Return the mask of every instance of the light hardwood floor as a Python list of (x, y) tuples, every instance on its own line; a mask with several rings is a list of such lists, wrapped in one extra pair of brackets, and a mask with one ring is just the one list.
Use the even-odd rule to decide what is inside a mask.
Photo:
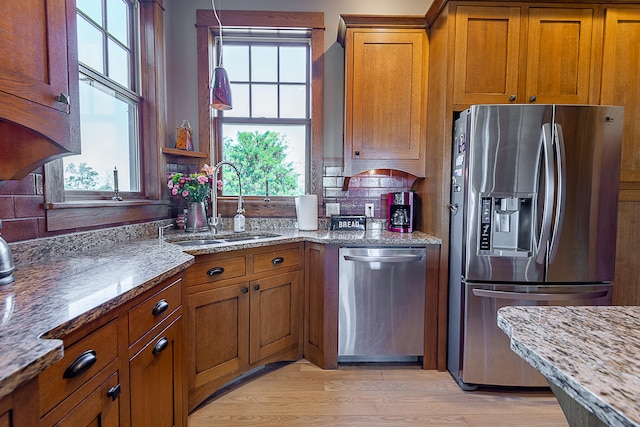
[(342, 366), (337, 370), (323, 370), (306, 361), (302, 360), (259, 375), (211, 399), (189, 416), (189, 427), (220, 426), (414, 426), (483, 426), (498, 427), (569, 426), (553, 394), (543, 391), (526, 392), (462, 391), (448, 373), (422, 370), (415, 366)]

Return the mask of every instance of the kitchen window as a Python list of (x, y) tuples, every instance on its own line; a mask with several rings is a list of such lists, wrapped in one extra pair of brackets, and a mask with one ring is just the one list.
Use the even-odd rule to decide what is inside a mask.
[[(165, 81), (164, 58), (163, 8), (156, 0), (77, 0), (77, 33), (68, 35), (70, 43), (77, 43), (78, 51), (81, 121), (82, 157), (65, 157), (50, 162), (44, 165), (44, 184), (46, 229), (51, 231), (115, 225), (166, 218), (168, 202), (164, 199), (166, 178), (165, 163), (158, 146), (166, 139), (166, 125), (164, 115), (165, 96), (163, 86), (156, 83)], [(119, 194), (123, 200), (114, 200), (114, 167), (118, 168)], [(65, 187), (65, 169), (74, 164), (76, 179), (69, 181), (70, 174), (66, 173), (67, 183)]]
[[(259, 36), (249, 34), (225, 37), (223, 52), (225, 67), (229, 75), (233, 99), (233, 109), (216, 112), (221, 130), (222, 142), (216, 141), (222, 152), (221, 158), (235, 164), (244, 174), (243, 194), (247, 196), (294, 196), (307, 192), (308, 172), (307, 161), (310, 145), (311, 126), (309, 98), (310, 90), (310, 43), (305, 31), (286, 31), (286, 38), (281, 38), (283, 32), (276, 30), (262, 30)], [(225, 169), (223, 177), (223, 195), (238, 195), (238, 189), (234, 182), (235, 174), (233, 170)]]
[[(223, 66), (227, 70), (231, 84), (233, 109), (223, 111), (211, 110), (207, 99), (201, 98), (200, 108), (200, 123), (211, 122), (211, 128), (201, 126), (200, 141), (211, 140), (214, 161), (226, 160), (238, 165), (242, 175), (242, 187), (246, 210), (253, 216), (295, 216), (293, 196), (306, 193), (315, 193), (322, 199), (322, 157), (323, 109), (322, 105), (324, 37), (324, 21), (322, 13), (298, 12), (258, 12), (221, 10), (220, 17), (223, 27)], [(199, 46), (198, 51), (207, 53), (198, 59), (199, 88), (207, 94), (210, 82), (202, 77), (212, 75), (219, 41), (217, 24), (210, 10), (199, 10), (197, 16), (198, 42), (207, 41), (207, 46)], [(218, 198), (219, 210), (225, 217), (235, 212), (234, 203), (238, 193), (234, 171), (223, 167), (223, 197)]]
[(138, 72), (137, 47), (135, 42), (138, 38), (137, 24), (138, 20), (138, 4), (130, 0), (78, 0), (77, 5), (77, 29), (79, 70), (80, 114), (82, 154), (64, 157), (64, 189), (68, 192), (107, 192), (110, 198), (116, 186), (114, 168), (118, 169), (117, 186), (120, 192), (138, 192), (140, 188), (139, 107), (141, 99), (138, 93)]

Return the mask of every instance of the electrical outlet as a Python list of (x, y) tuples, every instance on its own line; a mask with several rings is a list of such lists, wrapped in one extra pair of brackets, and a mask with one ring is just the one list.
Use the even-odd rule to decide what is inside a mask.
[(372, 203), (366, 203), (365, 206), (365, 216), (368, 217), (373, 218), (374, 216), (374, 204)]
[(340, 213), (340, 204), (338, 203), (326, 203), (326, 207), (325, 209), (326, 213), (326, 217), (330, 217), (332, 215), (339, 215)]

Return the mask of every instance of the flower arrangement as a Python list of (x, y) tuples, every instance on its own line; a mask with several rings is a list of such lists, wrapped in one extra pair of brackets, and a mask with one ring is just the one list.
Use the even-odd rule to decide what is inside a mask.
[[(178, 173), (169, 174), (167, 186), (173, 196), (182, 196), (188, 202), (204, 202), (210, 195), (212, 182), (213, 182), (211, 167), (205, 164), (203, 168), (204, 172), (188, 174)], [(222, 187), (222, 181), (218, 180), (216, 185), (219, 191)]]
[(181, 195), (188, 202), (201, 202), (206, 200), (210, 194), (211, 180), (212, 179), (203, 173), (188, 174), (177, 173), (169, 175), (168, 186), (173, 196)]

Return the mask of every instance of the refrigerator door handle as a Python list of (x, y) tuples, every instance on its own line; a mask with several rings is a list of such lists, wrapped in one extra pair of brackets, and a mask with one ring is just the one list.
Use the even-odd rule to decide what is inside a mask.
[(560, 124), (554, 124), (554, 133), (557, 177), (558, 181), (556, 189), (557, 189), (556, 203), (554, 217), (555, 222), (551, 238), (549, 253), (549, 263), (554, 262), (558, 251), (558, 242), (562, 229), (565, 205), (566, 189), (566, 168), (565, 147), (562, 129)]
[(498, 291), (479, 289), (473, 289), (472, 291), (475, 296), (487, 298), (516, 300), (521, 301), (556, 301), (589, 300), (604, 297), (608, 294), (608, 290), (603, 290), (590, 292), (574, 293), (527, 293), (504, 291)]
[(551, 135), (551, 126), (548, 122), (542, 126), (541, 137), (544, 161), (544, 178), (545, 184), (543, 210), (541, 229), (539, 239), (537, 246), (538, 253), (535, 261), (540, 264), (545, 263), (545, 257), (547, 253), (548, 244), (550, 240), (552, 223), (553, 218), (552, 205), (554, 200), (555, 184), (555, 171), (553, 166), (553, 143)]

